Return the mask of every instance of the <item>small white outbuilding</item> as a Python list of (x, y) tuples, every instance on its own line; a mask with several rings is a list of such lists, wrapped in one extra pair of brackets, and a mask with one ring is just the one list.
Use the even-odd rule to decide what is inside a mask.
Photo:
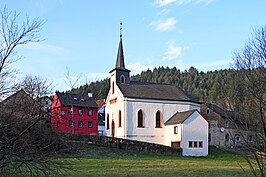
[(185, 156), (207, 156), (208, 154), (208, 123), (204, 117), (200, 114), (198, 110), (190, 110), (188, 111), (182, 112), (178, 112), (175, 114), (169, 119), (164, 123), (165, 127), (165, 145), (169, 146), (178, 147), (182, 148), (182, 155)]

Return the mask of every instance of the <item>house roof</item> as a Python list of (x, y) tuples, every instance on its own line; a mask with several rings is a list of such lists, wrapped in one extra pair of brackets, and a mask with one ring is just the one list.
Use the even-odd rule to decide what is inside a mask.
[(246, 120), (244, 116), (236, 112), (232, 111), (225, 110), (218, 106), (218, 105), (211, 103), (205, 103), (205, 104), (208, 108), (212, 110), (218, 114), (223, 118), (232, 120), (236, 122), (237, 123), (245, 124), (246, 122)]
[(1, 103), (4, 103), (10, 100), (17, 99), (21, 99), (23, 97), (24, 98), (25, 97), (29, 98), (33, 100), (33, 98), (32, 98), (22, 89), (19, 90), (13, 94), (4, 99)]
[(130, 84), (117, 84), (119, 88), (125, 97), (132, 98), (150, 99), (163, 100), (185, 101), (190, 101), (198, 103), (195, 99), (187, 95), (180, 89), (173, 85), (166, 84), (150, 83), (146, 82), (130, 81)]
[(67, 106), (74, 106), (87, 107), (98, 108), (98, 106), (94, 100), (94, 98), (90, 98), (88, 95), (82, 94), (64, 93), (56, 92), (56, 94), (62, 105)]
[(105, 99), (100, 99), (95, 101), (97, 102), (96, 103), (100, 109), (105, 103)]
[(13, 94), (9, 96), (4, 100), (0, 103), (1, 105), (10, 106), (19, 106), (21, 107), (30, 104), (36, 108), (41, 106), (39, 102), (34, 99), (22, 89), (20, 90), (19, 90)]
[(41, 110), (42, 106), (41, 104), (38, 100), (34, 99), (28, 94), (23, 90), (18, 90), (18, 91), (11, 95), (1, 102), (0, 103), (0, 108), (2, 115), (7, 114), (10, 116), (23, 117), (27, 117), (27, 120), (39, 118), (41, 116), (47, 115), (46, 114), (46, 113), (42, 108)]
[(195, 112), (197, 112), (197, 110), (191, 110), (187, 111), (181, 112), (176, 112), (172, 117), (167, 120), (164, 124), (167, 125), (181, 124), (182, 123)]

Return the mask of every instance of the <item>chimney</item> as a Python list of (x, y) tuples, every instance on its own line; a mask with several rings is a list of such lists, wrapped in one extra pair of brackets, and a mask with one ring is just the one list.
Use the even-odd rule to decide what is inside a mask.
[(93, 97), (93, 93), (88, 93), (88, 97), (91, 98)]

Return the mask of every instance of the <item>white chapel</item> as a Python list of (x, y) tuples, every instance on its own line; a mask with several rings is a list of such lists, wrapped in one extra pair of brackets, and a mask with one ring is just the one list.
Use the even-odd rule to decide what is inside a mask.
[(160, 144), (175, 147), (182, 148), (182, 155), (187, 156), (208, 156), (208, 123), (204, 117), (200, 114), (200, 103), (187, 95), (180, 89), (173, 85), (154, 83), (140, 82), (130, 80), (130, 70), (126, 69), (125, 65), (122, 40), (122, 33), (120, 33), (120, 39), (117, 56), (115, 68), (109, 72), (110, 74), (110, 89), (106, 99), (105, 118), (105, 126), (107, 136), (133, 140)]

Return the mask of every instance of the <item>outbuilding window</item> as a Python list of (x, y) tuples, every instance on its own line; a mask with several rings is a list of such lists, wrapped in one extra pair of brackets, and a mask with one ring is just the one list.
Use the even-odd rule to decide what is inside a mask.
[(192, 148), (193, 146), (193, 141), (189, 141), (189, 148)]
[(174, 134), (178, 134), (178, 126), (174, 126)]
[(137, 122), (137, 126), (140, 127), (144, 127), (144, 114), (142, 110), (141, 109), (138, 111), (137, 118), (138, 116)]
[(194, 141), (194, 146), (195, 148), (198, 147), (198, 142), (196, 141)]
[(201, 141), (199, 141), (199, 146), (197, 147), (202, 148), (203, 148), (203, 142)]
[(189, 141), (189, 148), (203, 148), (203, 141)]

